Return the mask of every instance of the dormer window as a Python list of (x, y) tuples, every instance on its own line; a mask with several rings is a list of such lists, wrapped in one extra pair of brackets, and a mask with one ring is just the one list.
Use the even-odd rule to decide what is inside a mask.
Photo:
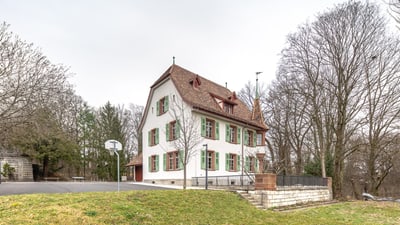
[(226, 113), (233, 114), (233, 105), (226, 102), (224, 102), (223, 107), (223, 108)]
[(196, 76), (192, 81), (191, 79), (190, 83), (195, 89), (199, 89), (197, 88), (201, 85), (201, 81), (198, 75), (196, 75)]
[(233, 100), (232, 102), (232, 98), (233, 97), (229, 96), (226, 98), (221, 97), (211, 93), (210, 94), (214, 99), (215, 101), (221, 109), (225, 112), (229, 114), (233, 114), (234, 106), (237, 105)]

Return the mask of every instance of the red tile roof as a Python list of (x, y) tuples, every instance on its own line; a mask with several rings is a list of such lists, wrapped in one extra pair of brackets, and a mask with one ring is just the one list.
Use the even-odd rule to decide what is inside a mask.
[[(168, 78), (172, 80), (180, 95), (185, 102), (193, 107), (193, 109), (206, 112), (231, 119), (232, 120), (254, 126), (261, 130), (268, 130), (268, 128), (265, 124), (262, 118), (262, 113), (259, 108), (255, 110), (255, 113), (261, 113), (261, 116), (256, 116), (241, 100), (237, 98), (235, 93), (226, 88), (207, 79), (199, 75), (189, 71), (175, 64), (170, 67), (167, 70), (151, 87), (152, 89)], [(229, 104), (233, 105), (233, 113), (228, 113), (218, 105), (217, 100), (221, 100)]]
[(127, 167), (131, 166), (135, 166), (142, 165), (143, 161), (142, 163), (143, 159), (142, 154), (141, 152), (139, 155), (134, 156), (130, 162), (126, 165)]

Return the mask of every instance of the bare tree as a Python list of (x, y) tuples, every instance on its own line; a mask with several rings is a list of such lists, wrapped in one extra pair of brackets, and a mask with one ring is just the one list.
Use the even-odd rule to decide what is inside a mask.
[(125, 143), (123, 143), (124, 149), (125, 154), (128, 159), (132, 158), (135, 154), (139, 154), (141, 150), (139, 149), (140, 143), (138, 142), (142, 139), (139, 136), (139, 128), (140, 122), (142, 118), (144, 108), (145, 107), (133, 104), (129, 104), (129, 108), (125, 109), (124, 106), (119, 106), (118, 110), (119, 112), (119, 117), (121, 118), (122, 128), (123, 136), (124, 134)]
[[(392, 17), (399, 25), (400, 23), (400, 1), (398, 0), (389, 0), (388, 4), (389, 6), (389, 13)], [(400, 29), (400, 25), (396, 26)]]
[(271, 161), (274, 167), (274, 170), (278, 173), (287, 174), (291, 174), (292, 168), (291, 166), (292, 162), (290, 141), (289, 137), (290, 111), (287, 107), (289, 106), (289, 102), (287, 96), (283, 92), (279, 83), (277, 81), (271, 86), (276, 87), (270, 91), (267, 101), (269, 110), (266, 113), (266, 122), (270, 129), (266, 135), (268, 140), (272, 141), (270, 149)]
[(365, 158), (367, 166), (368, 176), (368, 191), (372, 193), (377, 194), (379, 187), (393, 166), (393, 159), (398, 152), (392, 150), (396, 149), (395, 143), (399, 136), (398, 124), (400, 123), (400, 40), (397, 38), (390, 38), (383, 36), (381, 39), (376, 41), (374, 51), (375, 55), (371, 56), (369, 51), (365, 57), (365, 64), (364, 66), (366, 93), (365, 92), (366, 103), (362, 113), (365, 114), (365, 124), (362, 131), (366, 141)]
[[(314, 145), (315, 156), (321, 160), (321, 165), (325, 162), (326, 154), (332, 155), (334, 163), (333, 181), (334, 193), (336, 198), (342, 197), (343, 170), (346, 157), (348, 157), (359, 148), (360, 142), (349, 141), (356, 135), (363, 125), (361, 113), (366, 101), (365, 94), (366, 89), (364, 81), (365, 77), (364, 67), (366, 55), (373, 56), (375, 43), (385, 32), (386, 22), (380, 14), (377, 6), (373, 4), (349, 1), (350, 2), (338, 5), (330, 11), (320, 14), (314, 22), (300, 27), (298, 32), (288, 37), (288, 47), (283, 51), (281, 66), (278, 73), (278, 85), (274, 87), (283, 90), (275, 91), (274, 98), (280, 98), (287, 102), (296, 103), (298, 109), (304, 109), (304, 115), (311, 124), (310, 133), (306, 136), (309, 140), (310, 144), (306, 142), (306, 146)], [(284, 127), (295, 127), (293, 123), (285, 121), (294, 117), (284, 116), (281, 110), (293, 110), (286, 104), (274, 104), (274, 116), (279, 116), (281, 121), (278, 128), (288, 130), (280, 135), (293, 134), (293, 129)], [(325, 165), (322, 165), (322, 175), (326, 176)], [(276, 139), (282, 142), (287, 137)], [(285, 91), (292, 94), (284, 96)]]
[(170, 143), (175, 149), (179, 150), (179, 159), (181, 164), (182, 162), (184, 179), (183, 182), (183, 189), (186, 189), (187, 185), (187, 166), (192, 157), (194, 157), (198, 150), (198, 146), (203, 139), (201, 136), (199, 126), (198, 119), (192, 112), (189, 106), (181, 99), (178, 99), (175, 95), (175, 98), (172, 102), (169, 112), (175, 121), (175, 128), (172, 132), (176, 133), (175, 139)]
[[(308, 123), (311, 125), (310, 130), (305, 130), (306, 132), (310, 131), (309, 138), (309, 145), (308, 149), (314, 152), (314, 160), (321, 162), (321, 175), (326, 178), (326, 165), (325, 167), (326, 154), (330, 152), (332, 138), (331, 126), (326, 126), (332, 118), (332, 110), (333, 98), (327, 94), (326, 83), (324, 76), (326, 67), (324, 65), (320, 48), (315, 41), (316, 36), (312, 28), (308, 23), (298, 28), (299, 32), (289, 35), (287, 40), (288, 46), (282, 51), (281, 66), (278, 73), (281, 79), (291, 80), (290, 85), (286, 85), (286, 89), (291, 89), (297, 94), (296, 98), (293, 102), (297, 104), (302, 103), (303, 111), (299, 114), (299, 118), (307, 118)], [(305, 132), (303, 135), (307, 135)]]
[(62, 87), (68, 86), (67, 77), (67, 69), (62, 66), (52, 64), (40, 51), (33, 49), (33, 45), (23, 41), (17, 36), (8, 31), (8, 26), (4, 23), (0, 25), (0, 128), (0, 132), (3, 136), (10, 128), (26, 122), (34, 114), (36, 109), (42, 108), (52, 104), (54, 100), (53, 96), (59, 96), (60, 90), (66, 90)]

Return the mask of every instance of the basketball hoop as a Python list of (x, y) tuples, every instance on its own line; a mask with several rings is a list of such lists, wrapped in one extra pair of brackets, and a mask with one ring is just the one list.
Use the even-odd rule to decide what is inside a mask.
[(115, 140), (107, 140), (105, 143), (105, 148), (110, 151), (110, 155), (113, 156), (115, 152), (117, 156), (117, 175), (118, 191), (119, 193), (120, 187), (119, 183), (120, 181), (120, 177), (119, 179), (120, 174), (119, 163), (119, 155), (117, 151), (122, 150), (122, 144), (119, 142)]

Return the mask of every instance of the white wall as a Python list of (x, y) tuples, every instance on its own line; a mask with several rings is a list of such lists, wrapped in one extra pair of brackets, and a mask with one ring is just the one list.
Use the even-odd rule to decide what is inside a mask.
[[(147, 117), (143, 127), (143, 177), (145, 181), (158, 180), (176, 180), (183, 179), (183, 170), (175, 171), (163, 171), (163, 155), (164, 153), (177, 150), (172, 147), (171, 142), (166, 142), (165, 125), (175, 119), (171, 113), (170, 114), (174, 95), (179, 104), (181, 100), (177, 91), (171, 80), (169, 80), (154, 90), (150, 104)], [(190, 179), (196, 176), (205, 176), (205, 170), (201, 170), (201, 150), (204, 150), (203, 144), (207, 144), (209, 150), (218, 151), (219, 153), (219, 170), (208, 172), (208, 176), (237, 175), (241, 174), (241, 169), (237, 172), (233, 172), (225, 171), (225, 153), (231, 153), (241, 155), (243, 151), (245, 155), (254, 155), (257, 150), (261, 151), (263, 147), (248, 147), (243, 145), (243, 131), (245, 127), (238, 125), (237, 126), (242, 131), (240, 144), (232, 144), (225, 141), (225, 126), (227, 123), (232, 124), (234, 123), (223, 120), (195, 113), (195, 115), (200, 136), (201, 123), (201, 116), (214, 119), (219, 122), (219, 140), (214, 140), (203, 138), (202, 142), (197, 147), (194, 156), (191, 158), (187, 167), (187, 178)], [(156, 115), (156, 102), (168, 95), (169, 97), (169, 104), (170, 108), (167, 113), (159, 116)], [(159, 127), (159, 144), (155, 146), (148, 146), (148, 131)], [(148, 157), (155, 154), (159, 155), (159, 172), (149, 172)], [(186, 108), (191, 110), (191, 108), (184, 104)], [(242, 161), (240, 166), (244, 166), (243, 161)]]

